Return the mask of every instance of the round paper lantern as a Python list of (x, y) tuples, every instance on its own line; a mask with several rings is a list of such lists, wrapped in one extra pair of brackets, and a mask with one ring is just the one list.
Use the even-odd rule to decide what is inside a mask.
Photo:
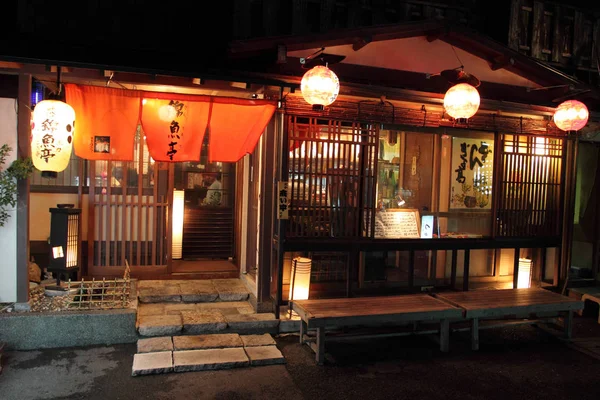
[(35, 167), (42, 172), (42, 176), (49, 177), (56, 177), (58, 172), (63, 171), (68, 165), (71, 156), (75, 121), (75, 112), (71, 106), (61, 101), (55, 100), (43, 100), (36, 105), (32, 114), (31, 127), (32, 132), (31, 139), (32, 160)]
[(301, 81), (301, 91), (305, 101), (312, 105), (314, 110), (323, 110), (324, 106), (327, 106), (333, 103), (336, 99), (338, 95), (340, 86), (338, 78), (335, 73), (325, 66), (316, 66), (304, 74), (304, 75)]
[(466, 83), (459, 83), (448, 90), (445, 95), (444, 100), (444, 106), (447, 114), (456, 119), (465, 120), (473, 116), (478, 110), (480, 103), (480, 97), (476, 88)]
[(584, 127), (587, 123), (589, 115), (588, 109), (583, 103), (576, 100), (569, 100), (560, 104), (557, 108), (554, 115), (554, 121), (558, 128), (565, 131), (577, 131)]

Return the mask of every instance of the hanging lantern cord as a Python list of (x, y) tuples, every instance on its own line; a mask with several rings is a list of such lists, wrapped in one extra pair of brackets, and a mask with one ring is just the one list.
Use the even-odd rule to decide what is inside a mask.
[(61, 82), (60, 84), (61, 78), (61, 67), (59, 66), (57, 66), (57, 83), (56, 81), (57, 89), (57, 97), (60, 97), (61, 93)]

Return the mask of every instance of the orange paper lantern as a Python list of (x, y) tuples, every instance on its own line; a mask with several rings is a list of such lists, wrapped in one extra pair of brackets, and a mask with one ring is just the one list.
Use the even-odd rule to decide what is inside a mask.
[(338, 77), (335, 73), (325, 66), (316, 66), (304, 74), (301, 83), (301, 89), (302, 95), (307, 102), (312, 105), (314, 110), (321, 110), (335, 101), (339, 93), (340, 86)]
[(576, 131), (581, 129), (587, 124), (589, 115), (588, 109), (583, 103), (576, 100), (569, 100), (560, 104), (557, 108), (554, 115), (554, 121), (557, 127), (565, 131)]
[(444, 100), (444, 106), (447, 114), (456, 119), (465, 120), (473, 116), (478, 110), (480, 103), (480, 97), (476, 88), (466, 83), (459, 83), (448, 90), (445, 95)]

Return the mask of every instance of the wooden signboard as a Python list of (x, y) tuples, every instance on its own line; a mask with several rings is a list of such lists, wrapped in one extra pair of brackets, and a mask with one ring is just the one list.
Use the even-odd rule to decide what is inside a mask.
[(416, 209), (390, 209), (383, 211), (377, 211), (375, 218), (375, 238), (420, 238), (419, 223), (419, 211)]

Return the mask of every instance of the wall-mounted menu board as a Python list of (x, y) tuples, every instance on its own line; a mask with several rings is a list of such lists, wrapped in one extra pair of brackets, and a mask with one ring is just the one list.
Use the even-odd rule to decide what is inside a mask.
[(383, 211), (377, 211), (375, 218), (375, 238), (420, 238), (419, 225), (419, 211), (416, 209), (390, 209)]

